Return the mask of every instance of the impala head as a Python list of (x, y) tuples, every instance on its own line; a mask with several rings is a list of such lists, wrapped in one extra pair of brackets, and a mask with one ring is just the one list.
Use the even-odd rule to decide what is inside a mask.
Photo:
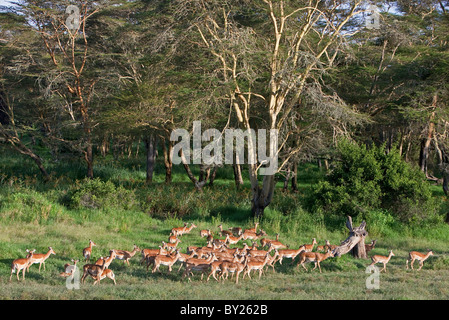
[(430, 255), (434, 255), (433, 251), (429, 249), (428, 248), (428, 253), (429, 257)]
[(50, 252), (50, 254), (56, 255), (55, 254), (55, 253), (53, 249), (51, 248), (53, 247), (48, 247), (48, 248)]
[(71, 260), (74, 264), (74, 265), (78, 264), (76, 263), (80, 261), (77, 259), (76, 260), (72, 259)]
[(392, 256), (396, 256), (395, 255), (391, 249), (389, 254)]
[(31, 250), (31, 251), (28, 249), (26, 249), (26, 253), (27, 252), (30, 254), (28, 255), (29, 257), (33, 256), (33, 255), (36, 250), (36, 249)]
[(197, 227), (193, 222), (191, 225), (191, 228), (197, 228)]
[(134, 245), (134, 249), (139, 252), (142, 250), (135, 244)]
[(316, 238), (313, 238), (312, 240), (312, 244), (317, 244)]
[(89, 239), (89, 244), (93, 246), (97, 246), (96, 245), (93, 241)]

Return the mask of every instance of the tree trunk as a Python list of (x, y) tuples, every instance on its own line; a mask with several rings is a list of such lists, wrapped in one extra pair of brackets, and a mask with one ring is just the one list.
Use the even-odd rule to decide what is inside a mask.
[(334, 249), (333, 253), (336, 258), (351, 251), (355, 259), (356, 258), (360, 258), (367, 259), (365, 248), (365, 238), (368, 234), (365, 229), (366, 225), (365, 221), (362, 222), (359, 227), (353, 227), (352, 223), (352, 219), (349, 215), (347, 218), (346, 227), (349, 229), (350, 233), (347, 239), (341, 243), (341, 245)]
[(233, 168), (235, 183), (237, 190), (239, 190), (241, 186), (242, 186), (244, 182), (242, 177), (241, 166), (240, 164), (233, 164)]
[(217, 168), (215, 165), (212, 170), (212, 173), (210, 175), (209, 182), (209, 186), (211, 186), (212, 187), (216, 176)]
[(146, 182), (147, 184), (152, 182), (153, 180), (153, 174), (156, 160), (157, 142), (157, 137), (153, 134), (149, 137), (145, 139), (146, 153)]
[(93, 161), (94, 163), (93, 154), (93, 149), (91, 141), (91, 137), (88, 137), (88, 144), (86, 148), (85, 155), (85, 160), (87, 164), (87, 177), (91, 179), (93, 179), (94, 175), (93, 170)]
[(164, 159), (164, 164), (166, 173), (165, 176), (165, 182), (166, 184), (170, 184), (172, 180), (172, 169), (173, 165), (171, 156), (173, 148), (173, 144), (174, 143), (169, 140), (168, 141), (168, 149), (167, 147), (164, 140), (162, 144)]
[(298, 163), (295, 161), (293, 164), (293, 174), (291, 179), (292, 179), (291, 185), (292, 189), (292, 191), (296, 192), (298, 191), (297, 180), (298, 167)]

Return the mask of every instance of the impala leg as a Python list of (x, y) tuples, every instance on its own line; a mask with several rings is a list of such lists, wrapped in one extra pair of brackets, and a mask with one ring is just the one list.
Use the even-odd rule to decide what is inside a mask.
[(418, 271), (422, 269), (421, 268), (423, 267), (423, 261), (420, 261), (420, 266), (418, 270)]
[(412, 259), (411, 264), (411, 269), (414, 270), (413, 266), (415, 259)]

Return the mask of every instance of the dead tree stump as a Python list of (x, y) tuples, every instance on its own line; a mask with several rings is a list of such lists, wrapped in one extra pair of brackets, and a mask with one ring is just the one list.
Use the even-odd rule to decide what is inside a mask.
[(336, 258), (351, 251), (354, 258), (359, 258), (366, 259), (367, 257), (365, 247), (365, 239), (368, 234), (365, 229), (366, 225), (365, 221), (362, 222), (359, 227), (353, 227), (352, 223), (352, 219), (349, 215), (346, 222), (346, 226), (349, 230), (349, 234), (348, 238), (341, 243), (341, 245), (334, 249), (333, 253)]

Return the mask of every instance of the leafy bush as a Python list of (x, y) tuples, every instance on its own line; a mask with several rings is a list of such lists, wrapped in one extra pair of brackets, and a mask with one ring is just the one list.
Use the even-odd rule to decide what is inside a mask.
[(92, 179), (87, 179), (77, 182), (75, 187), (69, 191), (67, 195), (69, 206), (74, 209), (79, 209), (83, 208), (92, 209), (117, 208), (128, 210), (133, 208), (137, 203), (134, 192), (133, 190), (128, 190), (121, 186), (116, 187), (111, 181), (103, 181), (98, 178)]
[(430, 187), (421, 171), (402, 160), (398, 151), (394, 149), (386, 154), (384, 146), (377, 147), (373, 145), (369, 148), (345, 140), (340, 142), (337, 151), (337, 160), (336, 167), (321, 181), (315, 186), (307, 202), (311, 209), (335, 214), (356, 216), (361, 213), (366, 214), (369, 210), (385, 209), (393, 213), (395, 217), (405, 221), (425, 219), (436, 213), (436, 206), (433, 199)]

